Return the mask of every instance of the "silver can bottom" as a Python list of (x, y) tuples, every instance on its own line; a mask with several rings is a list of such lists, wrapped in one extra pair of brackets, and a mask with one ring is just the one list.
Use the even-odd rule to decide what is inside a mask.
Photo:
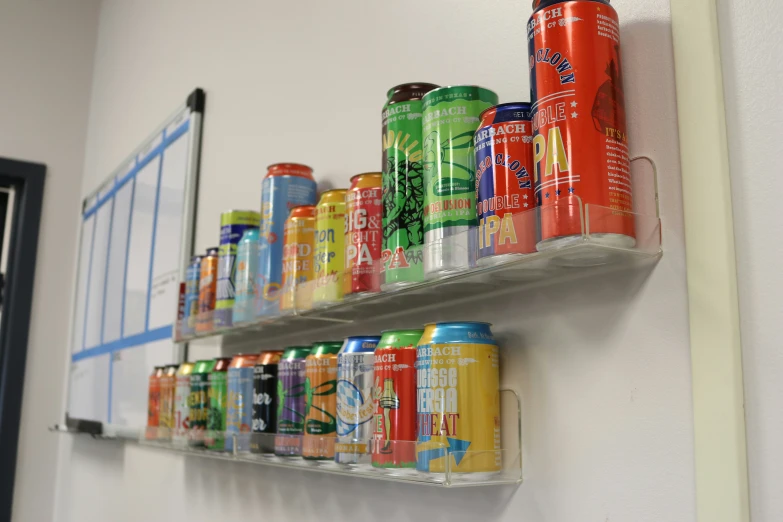
[(426, 232), (424, 238), (424, 271), (426, 280), (436, 277), (461, 272), (476, 266), (477, 246), (476, 227), (459, 226), (457, 227), (445, 227)]

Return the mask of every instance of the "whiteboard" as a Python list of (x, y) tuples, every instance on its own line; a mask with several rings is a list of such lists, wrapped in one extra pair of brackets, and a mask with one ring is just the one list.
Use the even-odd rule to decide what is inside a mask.
[(205, 95), (201, 89), (196, 89), (182, 106), (168, 118), (92, 193), (83, 201), (71, 333), (71, 363), (66, 414), (69, 418), (139, 426), (146, 423), (148, 377), (154, 366), (175, 363), (181, 358), (172, 337), (177, 311), (179, 288), (192, 249), (201, 142), (201, 132)]

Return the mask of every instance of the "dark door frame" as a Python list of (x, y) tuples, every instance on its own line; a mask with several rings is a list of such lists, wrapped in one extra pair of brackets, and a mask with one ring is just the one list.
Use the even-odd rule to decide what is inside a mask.
[(3, 478), (0, 482), (0, 521), (10, 521), (12, 507), (27, 349), (32, 303), (38, 239), (43, 200), (46, 165), (0, 158), (0, 185), (13, 187), (15, 194), (14, 214), (11, 218), (12, 222), (2, 316), (0, 320), (0, 474)]

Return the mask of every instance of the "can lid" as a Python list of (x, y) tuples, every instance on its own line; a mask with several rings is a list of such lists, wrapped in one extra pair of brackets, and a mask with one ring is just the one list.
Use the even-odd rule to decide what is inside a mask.
[(240, 241), (255, 241), (259, 239), (260, 234), (259, 229), (254, 227), (244, 231)]
[(296, 163), (277, 163), (268, 166), (266, 177), (287, 176), (293, 176), (313, 179), (313, 169), (307, 165)]
[(343, 343), (342, 341), (322, 341), (313, 343), (312, 348), (310, 355), (322, 355), (337, 354), (342, 347)]
[(337, 193), (343, 193), (347, 192), (347, 189), (342, 188), (338, 188), (336, 189), (330, 189), (325, 191), (321, 193), (321, 196), (328, 194)]
[(217, 256), (218, 254), (219, 248), (217, 247), (210, 247), (206, 249), (206, 256), (204, 257)]
[(420, 99), (428, 92), (438, 88), (438, 85), (424, 82), (415, 82), (413, 83), (409, 83), (401, 84), (391, 88), (387, 93), (387, 99), (389, 105), (400, 102)]
[(495, 113), (492, 123), (499, 123), (511, 121), (526, 121), (532, 119), (532, 104), (528, 102), (511, 102), (495, 105), (488, 108), (481, 112), (480, 118), (483, 122), (485, 116), (493, 112)]
[[(566, 0), (533, 0), (532, 6), (535, 12), (539, 10), (543, 9), (549, 6), (564, 2)], [(606, 4), (610, 4), (610, 0), (572, 0), (575, 1), (589, 1)]]
[(221, 213), (221, 226), (239, 225), (254, 226), (258, 227), (261, 220), (260, 212), (251, 210), (229, 210)]
[(315, 205), (301, 205), (299, 206), (292, 207), (289, 213), (289, 218), (300, 218), (315, 217)]
[(192, 256), (191, 257), (191, 263), (195, 263), (197, 261), (202, 261), (200, 260), (204, 257), (201, 255), (194, 255)]
[(364, 176), (382, 176), (381, 172), (374, 171), (372, 172), (366, 172), (358, 174), (355, 175), (350, 178), (350, 182), (353, 183), (354, 180)]

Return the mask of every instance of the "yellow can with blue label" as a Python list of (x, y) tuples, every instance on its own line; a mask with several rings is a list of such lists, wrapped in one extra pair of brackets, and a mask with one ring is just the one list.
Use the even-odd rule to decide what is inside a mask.
[(490, 473), (501, 470), (500, 434), (499, 349), (488, 323), (467, 322), (429, 323), (417, 347), (416, 369), (417, 377), (417, 469), (422, 472), (445, 473), (447, 469), (453, 473)]

